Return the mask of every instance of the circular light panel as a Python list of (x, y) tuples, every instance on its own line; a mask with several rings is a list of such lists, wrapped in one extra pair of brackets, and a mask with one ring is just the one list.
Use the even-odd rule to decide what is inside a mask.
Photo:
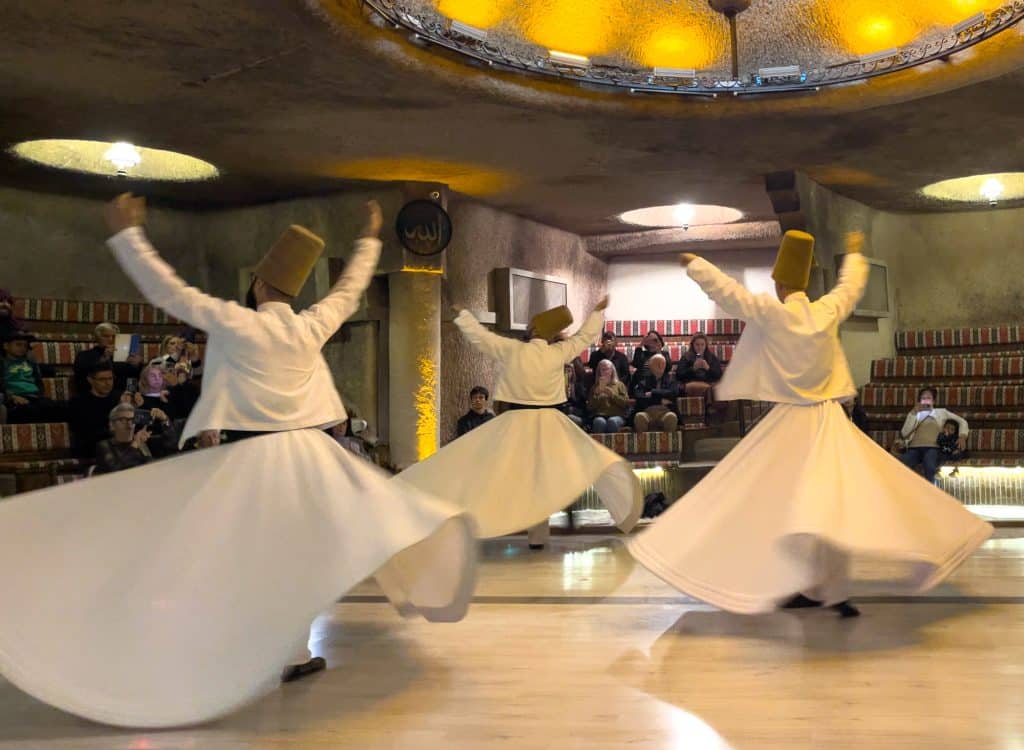
[(946, 180), (934, 183), (922, 188), (921, 193), (928, 197), (944, 201), (979, 203), (995, 203), (1001, 201), (1012, 201), (1024, 199), (1024, 172), (984, 174)]
[(706, 204), (695, 204), (681, 203), (672, 205), (656, 206), (632, 210), (619, 215), (619, 220), (625, 223), (641, 226), (654, 227), (686, 227), (725, 224), (735, 222), (743, 217), (743, 213), (737, 209), (725, 206)]
[(109, 176), (120, 176), (142, 180), (181, 181), (198, 181), (211, 179), (219, 176), (219, 170), (213, 165), (200, 159), (176, 152), (139, 146), (124, 142), (111, 142), (82, 140), (44, 139), (22, 142), (10, 148), (10, 152), (22, 159), (47, 166), (76, 172)]

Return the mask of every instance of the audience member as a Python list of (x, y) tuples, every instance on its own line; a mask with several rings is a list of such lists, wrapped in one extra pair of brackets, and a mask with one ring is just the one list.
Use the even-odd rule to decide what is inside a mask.
[(953, 464), (954, 468), (952, 474), (957, 476), (959, 469), (959, 463), (968, 457), (968, 453), (965, 447), (966, 443), (961, 443), (959, 432), (959, 423), (950, 418), (944, 423), (942, 431), (937, 438), (939, 453), (940, 465)]
[(655, 353), (646, 360), (647, 372), (638, 379), (634, 374), (635, 382), (633, 393), (636, 403), (636, 412), (634, 418), (634, 427), (636, 432), (657, 431), (674, 432), (678, 426), (677, 400), (678, 394), (678, 385), (668, 371), (668, 361), (663, 355)]
[(651, 357), (660, 353), (665, 360), (667, 373), (671, 371), (672, 362), (670, 354), (665, 345), (662, 337), (657, 331), (649, 330), (642, 339), (642, 345), (635, 350), (631, 365), (633, 369), (631, 384), (634, 388), (648, 373), (648, 362)]
[(629, 397), (625, 387), (618, 377), (617, 369), (611, 359), (604, 359), (599, 361), (595, 372), (596, 376), (587, 403), (587, 415), (591, 422), (591, 432), (596, 433), (615, 433), (624, 427), (629, 408)]
[(194, 369), (198, 369), (202, 363), (199, 359), (197, 345), (178, 335), (169, 335), (164, 337), (161, 343), (161, 354), (150, 361), (149, 365), (156, 365), (166, 370), (182, 368), (191, 376)]
[(489, 392), (484, 386), (475, 386), (470, 391), (469, 396), (470, 406), (469, 411), (457, 420), (457, 437), (460, 437), (494, 418), (495, 414), (487, 408), (489, 399)]
[(176, 452), (177, 434), (165, 413), (157, 407), (145, 412), (138, 412), (131, 404), (119, 403), (109, 412), (108, 425), (111, 437), (98, 443), (96, 447), (96, 461), (93, 474), (111, 473), (135, 467)]
[(21, 330), (22, 326), (15, 313), (15, 301), (11, 294), (5, 289), (0, 289), (0, 340), (4, 340), (8, 334)]
[(7, 413), (5, 418), (11, 423), (62, 422), (66, 417), (66, 404), (53, 401), (44, 397), (41, 373), (38, 365), (29, 351), (29, 345), (36, 337), (24, 330), (10, 329), (3, 337), (3, 358), (0, 362), (0, 390)]
[(355, 454), (369, 461), (373, 460), (370, 450), (371, 442), (365, 436), (368, 430), (368, 423), (363, 419), (358, 417), (355, 409), (346, 404), (346, 411), (349, 417), (346, 421), (332, 427), (328, 431), (341, 446)]
[(71, 400), (69, 421), (71, 430), (73, 456), (84, 459), (92, 459), (95, 454), (96, 445), (109, 436), (109, 415), (113, 408), (122, 402), (128, 403), (132, 402), (132, 394), (119, 394), (114, 390), (115, 380), (112, 363), (108, 360), (102, 360), (93, 365), (86, 377), (88, 389), (78, 394)]
[(693, 336), (690, 342), (690, 346), (677, 365), (676, 378), (681, 385), (682, 393), (688, 396), (703, 396), (707, 401), (711, 400), (712, 386), (722, 378), (722, 366), (717, 356), (709, 349), (707, 337), (701, 332)]
[(610, 360), (615, 368), (618, 380), (623, 383), (628, 383), (630, 379), (630, 363), (625, 354), (616, 349), (616, 335), (610, 331), (603, 331), (600, 348), (591, 353), (587, 366), (596, 373), (598, 365), (601, 361)]
[(140, 354), (130, 354), (124, 362), (114, 362), (113, 358), (116, 338), (120, 330), (114, 323), (102, 322), (95, 327), (94, 332), (96, 343), (92, 348), (79, 352), (75, 359), (73, 367), (75, 394), (83, 394), (89, 392), (88, 374), (97, 363), (110, 362), (115, 379), (114, 386), (118, 391), (126, 390), (129, 379), (138, 379), (142, 361)]
[(959, 428), (955, 444), (960, 451), (965, 451), (969, 429), (967, 421), (950, 411), (935, 406), (936, 391), (930, 387), (924, 387), (918, 393), (918, 402), (908, 414), (900, 431), (900, 439), (895, 449), (900, 452), (900, 459), (909, 468), (914, 469), (918, 464), (922, 465), (925, 478), (934, 484), (940, 453), (938, 438), (948, 420), (955, 422)]
[[(140, 375), (137, 392), (141, 398), (141, 403), (136, 403), (140, 408), (149, 409), (157, 408), (162, 409), (167, 408), (169, 400), (169, 392), (166, 386), (164, 370), (158, 365), (150, 364), (144, 367)], [(133, 393), (133, 402), (135, 401)]]

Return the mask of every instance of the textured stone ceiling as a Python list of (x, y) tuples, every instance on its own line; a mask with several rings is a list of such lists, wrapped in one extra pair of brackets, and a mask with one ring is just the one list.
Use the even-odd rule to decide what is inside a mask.
[[(724, 17), (712, 10), (706, 0), (403, 0), (411, 8), (431, 8), (445, 16), (493, 32), (496, 43), (528, 43), (585, 56), (610, 58), (630, 65), (728, 71), (730, 66), (729, 27)], [(1001, 6), (1000, 0), (756, 0), (737, 20), (741, 68), (750, 71), (763, 67), (797, 64), (806, 67), (823, 67), (931, 37), (974, 15)]]
[(184, 0), (170, 4), (160, 0), (96, 0), (75, 4), (73, 15), (64, 0), (8, 0), (0, 5), (0, 143), (43, 138), (118, 140), (190, 154), (218, 166), (223, 176), (200, 183), (134, 183), (49, 170), (0, 155), (0, 184), (45, 191), (107, 196), (127, 185), (165, 202), (202, 207), (270, 200), (341, 189), (370, 180), (434, 179), (505, 210), (585, 234), (631, 231), (613, 218), (628, 209), (679, 202), (736, 206), (750, 222), (772, 218), (762, 175), (779, 170), (802, 169), (827, 186), (877, 207), (898, 210), (944, 210), (917, 193), (922, 186), (950, 177), (1024, 169), (1024, 130), (1018, 126), (1024, 107), (1024, 38), (1016, 28), (942, 64), (809, 95), (709, 101), (615, 95), (469, 66), (463, 60), (416, 47), (405, 34), (373, 25), (356, 0), (335, 0), (325, 16), (316, 0)]

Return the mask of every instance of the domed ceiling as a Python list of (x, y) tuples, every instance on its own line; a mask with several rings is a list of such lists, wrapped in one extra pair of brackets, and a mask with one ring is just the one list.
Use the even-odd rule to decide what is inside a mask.
[[(748, 93), (826, 86), (884, 74), (945, 57), (1005, 30), (1024, 17), (1024, 3), (991, 0), (706, 0), (367, 0), (367, 4), (393, 23), (409, 28), (417, 37), (490, 63), (526, 71), (633, 89), (685, 93)], [(735, 24), (736, 41), (730, 38)]]

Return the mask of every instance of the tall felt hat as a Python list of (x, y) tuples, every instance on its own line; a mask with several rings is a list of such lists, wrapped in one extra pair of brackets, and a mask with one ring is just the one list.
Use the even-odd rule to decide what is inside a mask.
[(560, 306), (537, 314), (532, 319), (530, 325), (533, 337), (549, 340), (573, 323), (573, 315), (567, 306)]
[(789, 230), (784, 235), (782, 239), (772, 274), (772, 278), (781, 285), (794, 290), (806, 290), (809, 283), (811, 269), (814, 264), (814, 239), (812, 235), (798, 230)]
[(278, 290), (292, 297), (297, 296), (324, 249), (324, 240), (303, 227), (296, 225), (291, 225), (272, 246), (254, 270), (255, 275)]

